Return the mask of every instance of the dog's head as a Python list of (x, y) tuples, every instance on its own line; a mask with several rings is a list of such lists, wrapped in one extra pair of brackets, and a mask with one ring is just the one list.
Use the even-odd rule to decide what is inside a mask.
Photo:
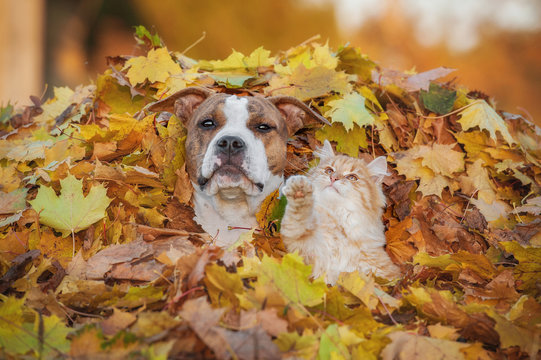
[(271, 183), (275, 188), (281, 179), (286, 163), (286, 144), (288, 137), (301, 128), (309, 117), (326, 122), (326, 120), (312, 111), (305, 104), (294, 98), (282, 96), (268, 98), (248, 96), (241, 97), (213, 92), (207, 89), (196, 87), (192, 87), (180, 91), (173, 95), (148, 107), (152, 111), (167, 111), (175, 114), (186, 126), (188, 133), (186, 141), (186, 160), (187, 170), (192, 182), (208, 195), (219, 194), (226, 198), (233, 198), (243, 194), (253, 196), (262, 194)]

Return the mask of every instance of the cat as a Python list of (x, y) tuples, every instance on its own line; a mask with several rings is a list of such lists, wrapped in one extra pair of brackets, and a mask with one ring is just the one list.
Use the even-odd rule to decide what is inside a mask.
[(306, 176), (296, 175), (289, 177), (281, 192), (287, 197), (286, 209), (282, 220), (280, 233), (287, 250), (291, 252), (298, 251), (305, 261), (313, 266), (312, 274), (314, 278), (325, 274), (327, 283), (334, 284), (341, 272), (359, 271), (363, 273), (370, 273), (390, 279), (401, 276), (399, 267), (394, 264), (384, 249), (385, 239), (382, 217), (385, 200), (381, 186), (382, 179), (387, 173), (387, 163), (385, 157), (381, 156), (367, 164), (362, 160), (344, 155), (335, 155), (329, 142), (325, 139), (324, 146), (313, 153), (320, 158), (319, 164), (308, 172)]

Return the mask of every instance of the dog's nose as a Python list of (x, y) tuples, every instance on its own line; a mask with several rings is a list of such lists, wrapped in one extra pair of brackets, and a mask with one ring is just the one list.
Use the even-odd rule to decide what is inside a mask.
[(240, 138), (235, 136), (224, 136), (218, 140), (217, 145), (221, 152), (232, 154), (230, 155), (236, 154), (244, 150), (245, 146), (244, 141)]

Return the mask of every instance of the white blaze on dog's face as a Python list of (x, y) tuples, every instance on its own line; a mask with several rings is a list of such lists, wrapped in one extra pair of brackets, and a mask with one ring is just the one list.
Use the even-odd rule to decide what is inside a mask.
[(208, 99), (196, 109), (188, 124), (188, 137), (186, 143), (188, 172), (193, 182), (199, 186), (200, 190), (210, 196), (219, 195), (224, 198), (236, 198), (243, 195), (256, 196), (273, 190), (279, 185), (286, 162), (285, 158), (288, 129), (278, 108), (264, 99), (252, 97), (238, 97), (233, 95), (217, 94)]

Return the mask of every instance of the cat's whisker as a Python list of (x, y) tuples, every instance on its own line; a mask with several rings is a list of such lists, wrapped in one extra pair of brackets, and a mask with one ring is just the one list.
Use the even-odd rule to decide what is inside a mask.
[(300, 173), (305, 174), (307, 174), (309, 170), (306, 170), (293, 164), (292, 162), (286, 159), (286, 161), (290, 166), (290, 167), (295, 169), (296, 170)]

